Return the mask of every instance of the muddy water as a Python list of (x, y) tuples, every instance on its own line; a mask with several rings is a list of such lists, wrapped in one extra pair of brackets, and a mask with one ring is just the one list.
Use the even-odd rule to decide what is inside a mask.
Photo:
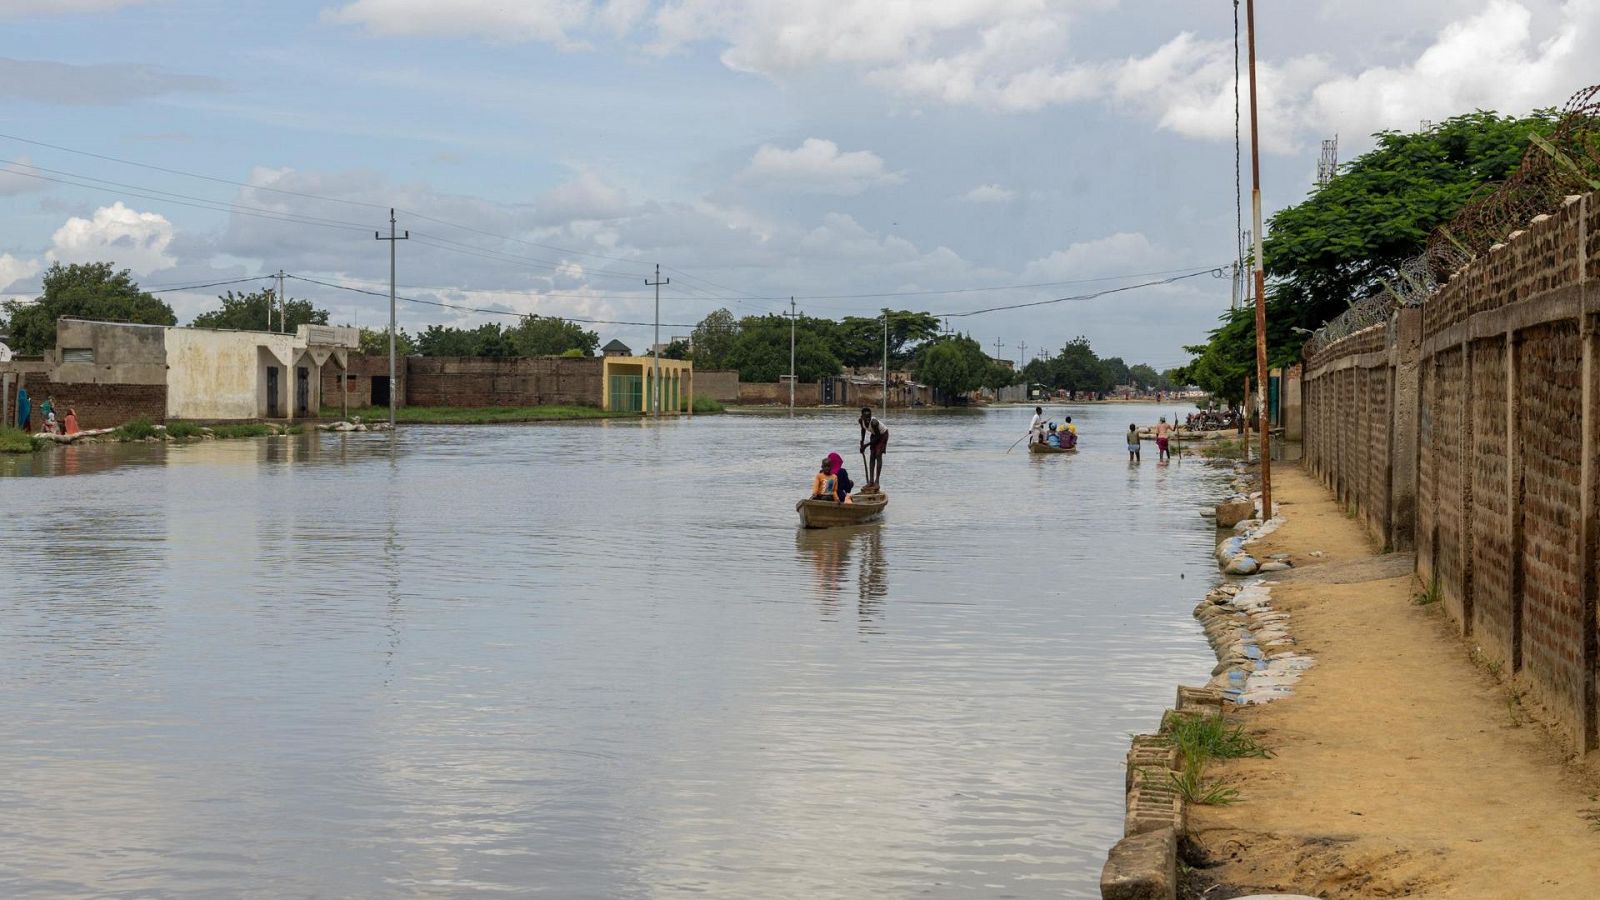
[(0, 896), (454, 896), (481, 892), (559, 898), (1093, 897), (1104, 850), (1121, 834), (1121, 761), (1128, 733), (1150, 727), (1178, 681), (1202, 681), (1212, 662), (1187, 612), (1212, 575), (1212, 533), (1194, 511), (1225, 479), (1197, 459), (1129, 467), (1121, 441), (1128, 422), (1152, 416), (1150, 407), (1074, 408), (1084, 439), (1077, 456), (1004, 455), (1031, 410), (892, 416), (886, 523), (850, 531), (799, 533), (792, 506), (825, 450), (838, 450), (860, 472), (849, 415), (699, 417), (694, 421), (445, 429), (164, 446), (82, 447), (1, 463), (0, 500)]

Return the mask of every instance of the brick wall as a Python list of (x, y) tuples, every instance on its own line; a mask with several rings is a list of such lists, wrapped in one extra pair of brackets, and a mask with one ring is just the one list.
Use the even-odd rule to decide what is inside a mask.
[[(372, 405), (373, 377), (388, 378), (388, 357), (384, 355), (364, 355), (350, 354), (349, 359), (349, 376), (346, 382), (349, 394), (348, 406), (354, 409)], [(340, 379), (337, 365), (330, 364), (323, 367), (322, 397), (324, 406), (333, 409), (341, 408), (340, 391)], [(400, 383), (400, 391), (395, 395), (399, 405), (405, 405), (406, 397), (405, 390), (408, 359), (397, 360), (396, 378)]]
[(147, 418), (157, 423), (165, 421), (167, 390), (166, 385), (73, 383), (53, 382), (44, 374), (30, 373), (22, 376), (22, 383), (29, 392), (32, 411), (32, 430), (38, 430), (42, 420), (39, 408), (47, 398), (53, 398), (58, 419), (65, 417), (68, 408), (76, 409), (79, 427), (85, 430), (114, 427), (139, 418)]
[(410, 357), (407, 361), (406, 398), (408, 405), (477, 407), (564, 404), (599, 406), (602, 400), (601, 362), (599, 358), (570, 359), (553, 357), (511, 358)]
[[(784, 383), (739, 383), (738, 402), (743, 405), (787, 405), (789, 401), (789, 384)], [(820, 402), (820, 389), (818, 383), (796, 383), (795, 388), (795, 405), (800, 406), (817, 406)]]
[(741, 385), (737, 371), (697, 370), (693, 374), (695, 395), (708, 397), (723, 403), (739, 403)]
[[(1600, 746), (1600, 615), (1596, 611), (1600, 574), (1600, 342), (1594, 281), (1600, 281), (1600, 194), (1570, 199), (1557, 214), (1542, 216), (1457, 274), (1419, 309), (1401, 311), (1391, 320), (1324, 347), (1306, 360), (1304, 464), (1380, 536), (1414, 536), (1418, 573), (1425, 584), (1438, 584), (1446, 611), (1466, 637), (1548, 709), (1575, 747), (1588, 751)], [(1408, 344), (1399, 337), (1408, 327), (1416, 338)]]

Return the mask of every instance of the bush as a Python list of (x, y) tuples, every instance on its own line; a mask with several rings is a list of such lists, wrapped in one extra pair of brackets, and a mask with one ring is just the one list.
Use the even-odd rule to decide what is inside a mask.
[(0, 453), (31, 453), (37, 449), (36, 443), (31, 435), (20, 429), (7, 426), (0, 426)]
[(125, 442), (143, 440), (157, 436), (159, 432), (152, 421), (145, 416), (126, 423), (116, 428), (113, 434), (116, 440)]
[(725, 406), (720, 402), (712, 398), (702, 395), (696, 395), (693, 399), (693, 403), (692, 408), (695, 413), (719, 413), (725, 411)]
[(200, 437), (204, 434), (201, 427), (189, 422), (175, 422), (167, 425), (166, 432), (168, 436), (177, 439), (191, 439)]
[(263, 424), (253, 423), (249, 424), (219, 425), (212, 428), (212, 435), (219, 439), (231, 439), (264, 436), (272, 433), (271, 427)]

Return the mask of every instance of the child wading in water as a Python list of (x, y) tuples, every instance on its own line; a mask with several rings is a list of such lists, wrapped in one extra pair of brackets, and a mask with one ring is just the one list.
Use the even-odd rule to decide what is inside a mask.
[(1141, 448), (1139, 431), (1136, 424), (1130, 424), (1127, 441), (1130, 462), (1136, 462), (1141, 460), (1140, 452)]

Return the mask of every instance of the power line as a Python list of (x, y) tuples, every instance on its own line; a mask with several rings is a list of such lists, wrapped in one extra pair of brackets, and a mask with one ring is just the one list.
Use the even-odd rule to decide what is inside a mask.
[(1224, 277), (1224, 269), (1212, 268), (1170, 277), (1165, 279), (1117, 287), (1086, 294), (992, 307), (962, 312), (951, 312), (934, 314), (938, 318), (954, 318), (974, 316), (993, 312), (1034, 307), (1072, 301), (1088, 300), (1112, 294), (1143, 288), (1168, 284), (1210, 273), (1215, 277)]
[[(650, 322), (605, 320), (564, 316), (546, 316), (536, 313), (523, 313), (512, 310), (475, 307), (396, 295), (398, 300), (460, 311), (496, 315), (514, 316), (518, 318), (540, 317), (561, 319), (565, 321), (587, 324), (621, 325), (628, 326), (647, 326), (655, 324)], [(288, 278), (336, 289), (378, 297), (387, 298), (387, 293), (324, 281), (294, 274), (287, 274)], [(682, 328), (696, 328), (696, 324), (674, 323), (661, 323), (667, 327)]]
[(193, 284), (152, 289), (148, 288), (142, 289), (147, 293), (155, 294), (193, 290), (211, 287), (254, 282), (276, 278), (277, 274), (271, 274), (238, 279), (197, 284)]

